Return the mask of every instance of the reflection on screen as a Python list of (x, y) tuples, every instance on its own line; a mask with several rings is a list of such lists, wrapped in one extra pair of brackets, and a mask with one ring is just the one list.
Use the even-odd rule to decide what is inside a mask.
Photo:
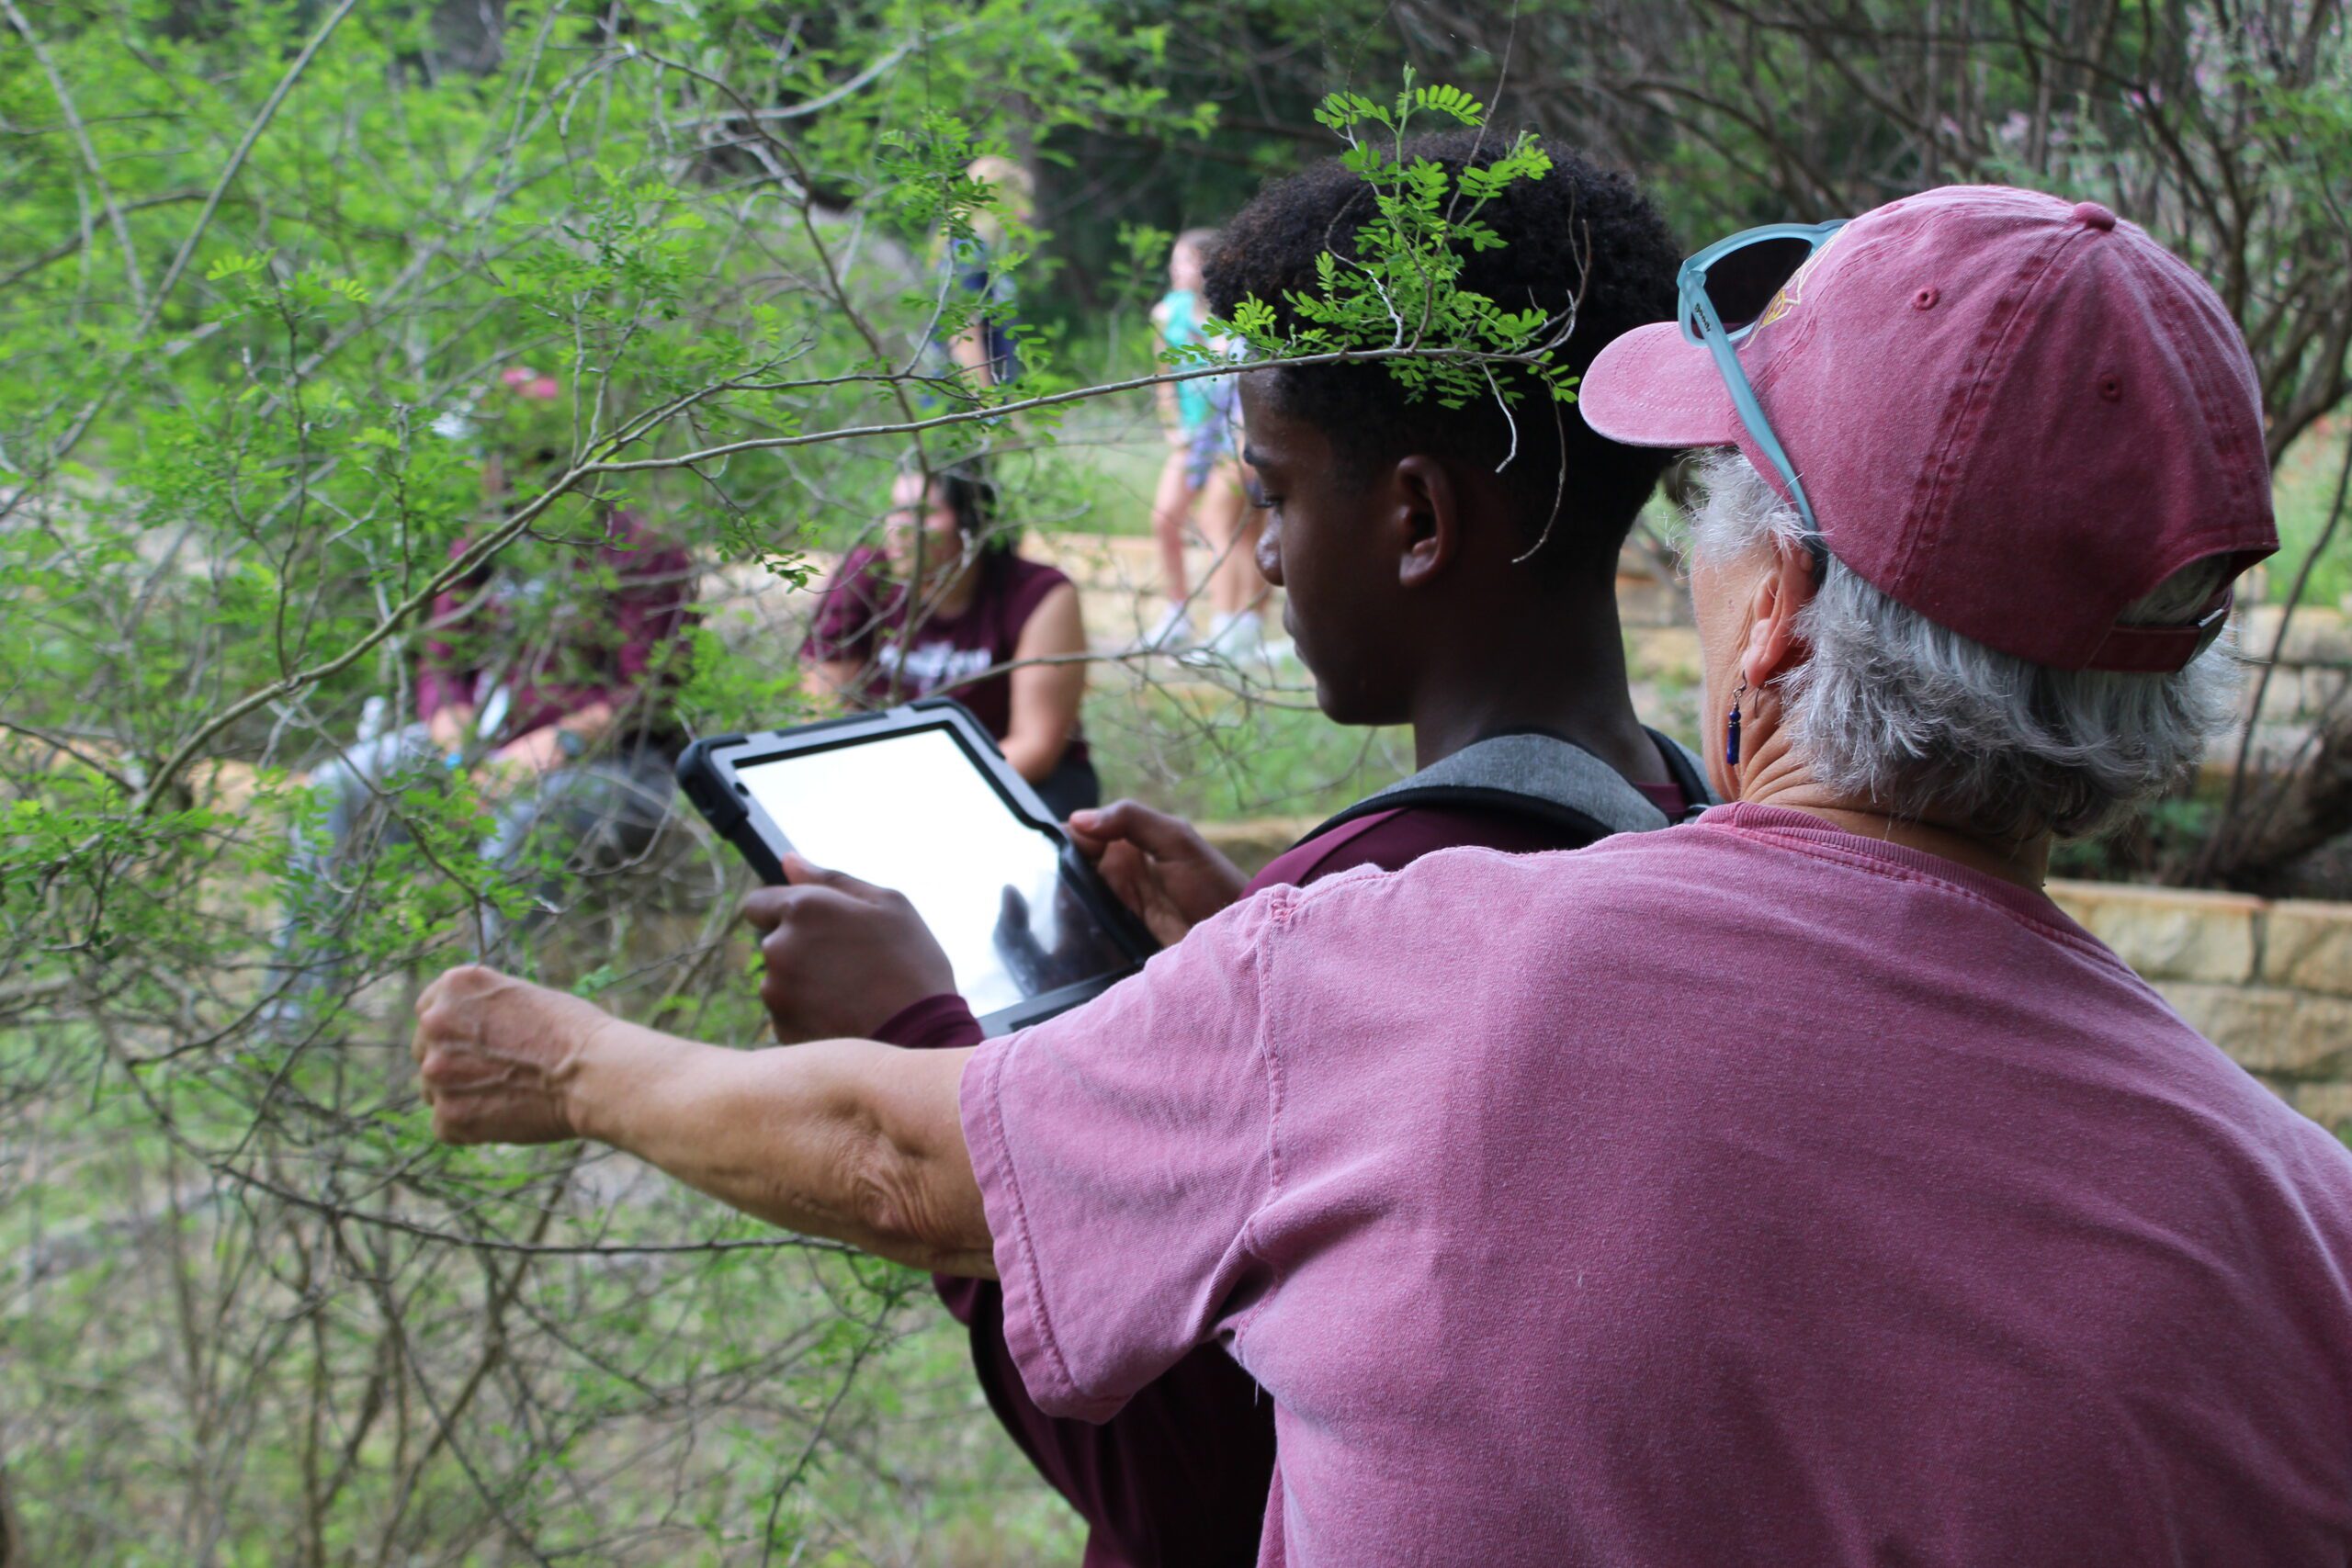
[(905, 894), (943, 946), (961, 993), (980, 1015), (1125, 965), (1128, 960), (1065, 881), (1055, 840), (1019, 820), (953, 737), (933, 728), (794, 756), (738, 770), (741, 781), (797, 852), (816, 863)]

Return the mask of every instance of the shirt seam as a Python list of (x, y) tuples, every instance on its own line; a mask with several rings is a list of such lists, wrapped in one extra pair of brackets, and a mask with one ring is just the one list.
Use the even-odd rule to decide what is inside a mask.
[(1280, 1261), (1261, 1241), (1259, 1220), (1278, 1198), (1282, 1188), (1282, 1165), (1280, 1119), (1283, 1097), (1281, 1063), (1272, 1034), (1267, 997), (1272, 980), (1273, 937), (1286, 931), (1295, 911), (1296, 886), (1286, 886), (1270, 901), (1268, 927), (1256, 942), (1257, 990), (1257, 1050), (1266, 1070), (1268, 1107), (1268, 1179), (1265, 1199), (1244, 1224), (1239, 1239), (1244, 1249), (1265, 1267), (1269, 1280), (1264, 1294), (1234, 1325), (1235, 1352), (1241, 1352), (1243, 1341), (1280, 1292), (1285, 1273)]
[(1941, 889), (2003, 916), (2063, 946), (2094, 959), (2136, 980), (2140, 976), (2095, 939), (2087, 939), (1951, 879), (1915, 867), (1892, 864), (1873, 856), (1806, 840), (1799, 835), (1776, 829), (1702, 823), (1693, 825), (1736, 838), (1764, 840), (1784, 851), (1834, 863), (1887, 880), (1922, 884)]
[(1044, 1275), (1039, 1268), (1021, 1179), (1003, 1130), (1001, 1100), (1001, 1066), (1008, 1052), (1001, 1046), (985, 1065), (987, 1073), (983, 1092), (989, 1116), (989, 1134), (994, 1148), (995, 1162), (1002, 1170), (1013, 1201), (1021, 1261), (1028, 1278), (1026, 1294), (1033, 1298), (1041, 1336), (1060, 1382), (1082, 1400), (1093, 1401), (1102, 1397), (1078, 1381), (1060, 1345), (1051, 1309), (1044, 1290)]

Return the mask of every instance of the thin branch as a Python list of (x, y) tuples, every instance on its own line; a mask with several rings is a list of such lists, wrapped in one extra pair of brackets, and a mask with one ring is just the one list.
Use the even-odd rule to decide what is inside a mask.
[[(91, 178), (96, 187), (121, 251), (134, 305), (143, 312), (147, 302), (145, 284), (123, 209), (115, 195), (62, 73), (14, 0), (0, 0), (0, 5), (46, 75)], [(0, 281), (0, 288), (20, 274)]]

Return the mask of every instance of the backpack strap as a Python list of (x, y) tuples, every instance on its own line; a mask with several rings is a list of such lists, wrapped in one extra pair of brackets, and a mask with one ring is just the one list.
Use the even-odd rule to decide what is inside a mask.
[[(1665, 813), (1614, 769), (1577, 745), (1548, 734), (1521, 730), (1479, 740), (1331, 817), (1297, 841), (1303, 844), (1347, 822), (1373, 814), (1413, 807), (1469, 807), (1507, 812), (1554, 825), (1577, 847), (1620, 832), (1654, 830), (1670, 825)], [(1700, 804), (1713, 801), (1693, 757), (1668, 739), (1648, 730), (1686, 799)]]
[(1645, 732), (1649, 735), (1685, 799), (1686, 807), (1679, 821), (1693, 820), (1713, 806), (1719, 804), (1705, 778), (1703, 764), (1694, 752), (1669, 736), (1645, 726)]

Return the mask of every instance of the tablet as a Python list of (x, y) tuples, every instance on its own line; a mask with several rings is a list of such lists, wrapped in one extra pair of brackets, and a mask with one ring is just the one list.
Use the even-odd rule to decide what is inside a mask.
[(951, 700), (933, 698), (879, 713), (751, 735), (697, 739), (680, 759), (677, 776), (687, 797), (767, 882), (782, 882), (781, 856), (787, 852), (906, 896), (946, 952), (960, 992), (991, 1034), (1040, 1021), (1091, 997), (1138, 967), (1155, 944), (1092, 870), (971, 713)]

